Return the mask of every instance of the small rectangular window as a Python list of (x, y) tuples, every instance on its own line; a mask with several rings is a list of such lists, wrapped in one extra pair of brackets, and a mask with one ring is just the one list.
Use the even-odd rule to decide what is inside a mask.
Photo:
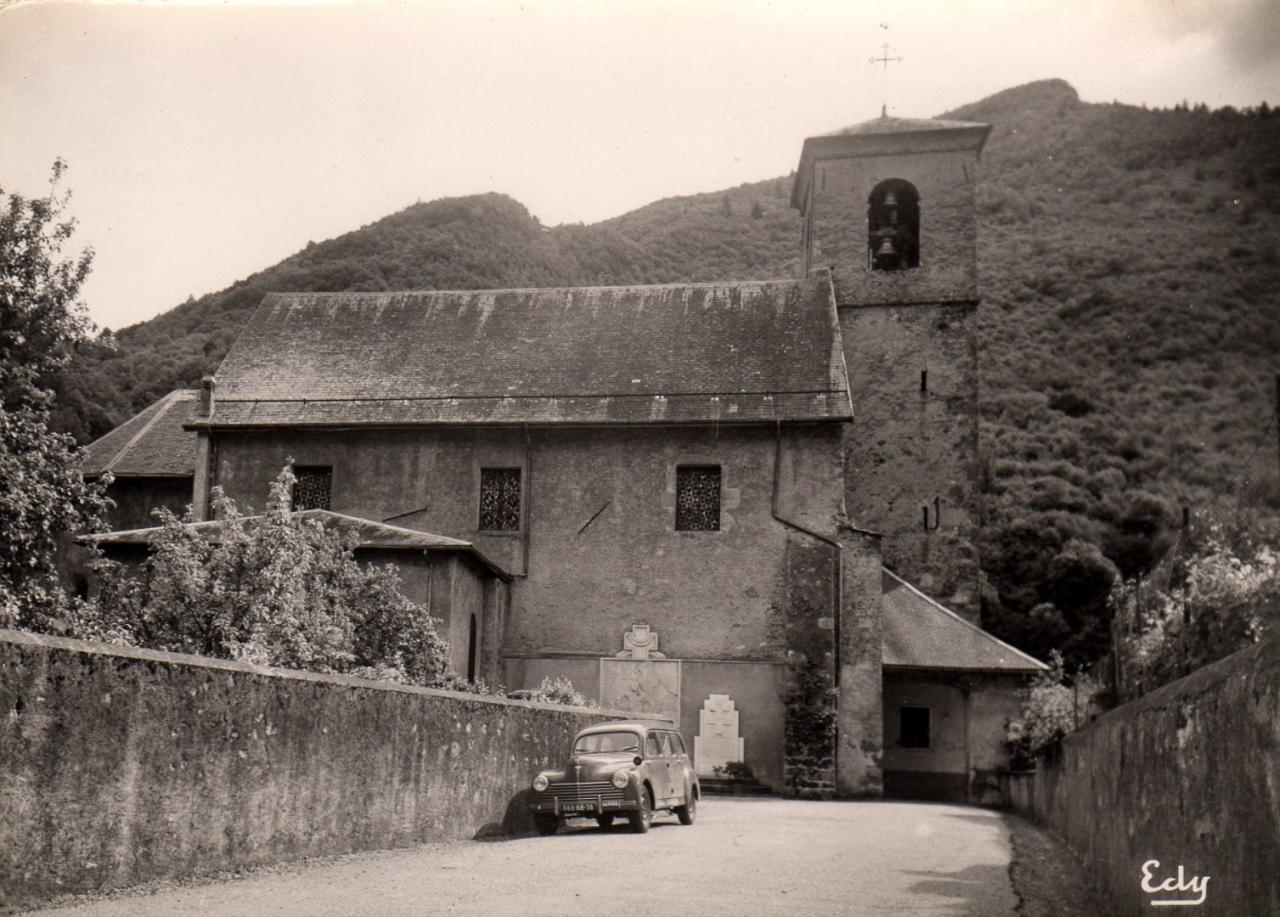
[(685, 748), (682, 738), (679, 734), (672, 734), (671, 739), (673, 747), (673, 750), (676, 755), (683, 756), (687, 754)]
[(900, 721), (899, 746), (906, 748), (930, 748), (930, 709), (925, 707), (901, 706), (900, 711)]
[(720, 531), (721, 471), (720, 466), (679, 466), (677, 470), (676, 531)]
[(292, 469), (295, 480), (292, 493), (292, 507), (295, 511), (317, 509), (327, 510), (331, 508), (332, 468), (328, 466), (296, 466)]
[(479, 529), (483, 531), (516, 532), (520, 531), (521, 513), (521, 468), (481, 468)]
[(647, 736), (645, 747), (645, 757), (648, 758), (662, 757), (662, 746), (657, 734), (652, 733)]

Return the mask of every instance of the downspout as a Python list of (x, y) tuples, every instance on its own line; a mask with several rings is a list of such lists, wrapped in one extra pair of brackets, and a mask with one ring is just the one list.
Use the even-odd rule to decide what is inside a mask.
[(522, 567), (519, 576), (527, 579), (529, 562), (532, 512), (533, 475), (532, 450), (528, 424), (523, 426), (525, 444), (524, 505), (524, 528), (522, 542)]
[[(836, 688), (840, 686), (841, 659), (841, 617), (843, 597), (843, 578), (842, 547), (837, 540), (784, 517), (779, 513), (780, 481), (780, 467), (782, 454), (781, 421), (775, 419), (775, 453), (773, 467), (773, 480), (771, 504), (771, 516), (779, 523), (827, 544), (833, 549), (833, 579), (834, 583), (833, 614), (833, 683)], [(839, 769), (838, 764), (839, 744), (838, 737), (832, 748), (832, 766), (838, 782)], [(839, 693), (836, 692), (834, 706), (838, 722)]]

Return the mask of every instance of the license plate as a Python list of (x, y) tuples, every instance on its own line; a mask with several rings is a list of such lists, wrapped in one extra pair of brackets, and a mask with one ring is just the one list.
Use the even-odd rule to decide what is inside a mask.
[(569, 812), (589, 811), (595, 809), (595, 803), (589, 802), (577, 802), (575, 803), (567, 803), (561, 806), (562, 811)]

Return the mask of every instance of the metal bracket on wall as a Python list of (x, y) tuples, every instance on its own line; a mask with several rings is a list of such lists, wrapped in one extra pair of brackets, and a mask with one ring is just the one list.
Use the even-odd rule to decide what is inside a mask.
[(934, 510), (932, 525), (930, 521), (929, 504), (922, 505), (922, 517), (924, 530), (927, 532), (936, 530), (940, 528), (941, 506), (941, 502), (940, 497), (935, 496), (933, 503)]

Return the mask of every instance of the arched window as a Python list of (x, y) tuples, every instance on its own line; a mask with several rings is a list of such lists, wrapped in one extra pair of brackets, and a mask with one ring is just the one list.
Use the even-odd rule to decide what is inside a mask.
[(891, 179), (880, 183), (872, 190), (868, 203), (868, 263), (871, 270), (885, 271), (901, 270), (919, 267), (919, 194), (910, 183), (900, 179)]

